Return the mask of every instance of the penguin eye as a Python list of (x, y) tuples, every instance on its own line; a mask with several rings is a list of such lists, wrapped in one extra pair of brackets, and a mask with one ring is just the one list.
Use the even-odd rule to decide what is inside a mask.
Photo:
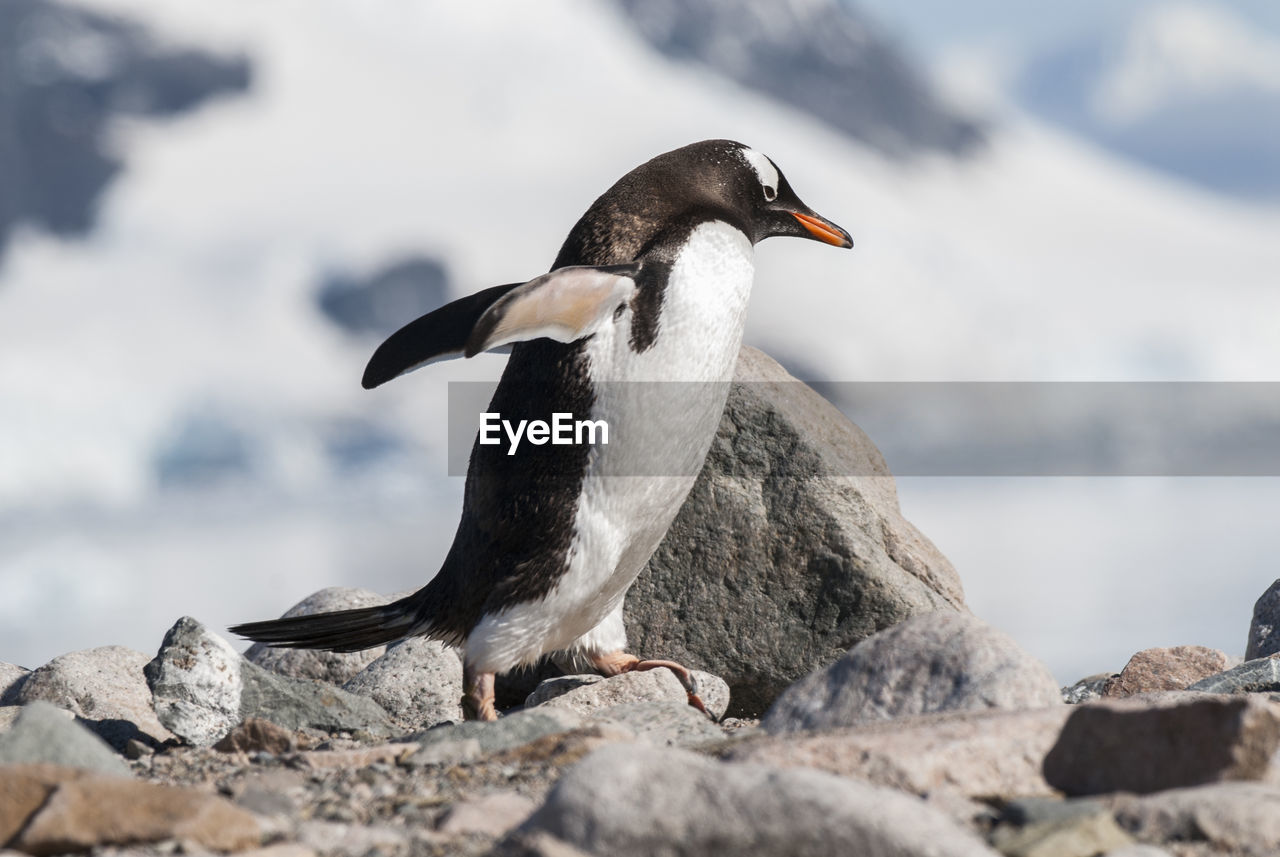
[(763, 188), (764, 196), (767, 202), (771, 202), (775, 200), (777, 196), (777, 189), (766, 184)]

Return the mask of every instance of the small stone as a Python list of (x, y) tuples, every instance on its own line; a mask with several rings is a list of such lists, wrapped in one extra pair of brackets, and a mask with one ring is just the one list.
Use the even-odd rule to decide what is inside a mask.
[[(387, 650), (383, 646), (350, 653), (342, 653), (303, 649), (273, 648), (260, 643), (255, 643), (246, 650), (244, 657), (250, 662), (271, 672), (295, 678), (305, 678), (341, 685), (355, 676)], [(286, 618), (387, 604), (391, 599), (369, 590), (345, 587), (329, 587), (316, 592), (289, 608), (280, 618)]]
[(1231, 659), (1222, 651), (1201, 646), (1179, 646), (1168, 648), (1152, 648), (1141, 651), (1134, 655), (1119, 675), (1107, 681), (1102, 695), (1106, 697), (1122, 697), (1136, 694), (1170, 690), (1184, 690), (1202, 679), (1221, 673), (1231, 665)]
[(543, 706), (536, 709), (528, 709), (508, 714), (493, 722), (469, 721), (439, 727), (416, 734), (412, 738), (424, 749), (440, 744), (475, 739), (481, 752), (495, 753), (511, 749), (549, 735), (567, 732), (582, 726), (584, 718), (574, 711)]
[(262, 835), (254, 816), (219, 797), (197, 790), (126, 780), (90, 776), (60, 783), (12, 843), (19, 850), (38, 855), (87, 850), (103, 846), (153, 843), (176, 838), (219, 851), (235, 851), (258, 845)]
[(125, 757), (131, 760), (137, 760), (154, 753), (154, 748), (143, 742), (136, 739), (130, 739), (125, 745), (122, 752)]
[(224, 639), (207, 631), (200, 623), (189, 617), (182, 617), (167, 633), (156, 656), (143, 670), (152, 693), (154, 709), (161, 723), (179, 737), (196, 746), (209, 746), (217, 742), (245, 718), (241, 714), (243, 686), (241, 675), (242, 658)]
[(1269, 855), (1280, 853), (1280, 788), (1273, 784), (1230, 782), (1180, 789), (1174, 789), (1147, 796), (1117, 795), (1113, 800), (1114, 813), (1123, 826), (1144, 840), (1171, 841), (1206, 840), (1217, 848), (1230, 854)]
[(786, 690), (762, 720), (763, 729), (776, 733), (857, 725), (910, 715), (963, 710), (1042, 708), (1061, 704), (1061, 693), (1048, 668), (1021, 649), (1010, 637), (969, 614), (944, 611), (916, 616), (864, 640), (830, 666), (809, 675)]
[(297, 763), (307, 769), (332, 769), (336, 768), (359, 769), (367, 768), (375, 764), (395, 765), (415, 751), (415, 745), (411, 744), (395, 743), (345, 750), (319, 750), (302, 753), (297, 758)]
[(1143, 844), (1132, 844), (1105, 853), (1104, 857), (1175, 857), (1170, 852), (1155, 846)]
[(19, 666), (0, 661), (0, 705), (12, 705), (17, 703), (13, 696), (20, 688), (20, 683), (29, 675), (31, 671)]
[(69, 712), (42, 701), (36, 701), (24, 706), (13, 727), (0, 735), (0, 764), (45, 763), (89, 770), (125, 777), (131, 776), (128, 766), (103, 740), (75, 721)]
[(1280, 580), (1276, 580), (1255, 603), (1246, 647), (1245, 660), (1249, 661), (1275, 654), (1280, 654)]
[(634, 738), (665, 746), (694, 746), (724, 739), (723, 733), (706, 715), (684, 702), (664, 700), (625, 703), (602, 710), (590, 718), (590, 722), (601, 722), (621, 726)]
[[(687, 692), (679, 680), (670, 670), (660, 668), (638, 672), (629, 672), (608, 678), (592, 674), (565, 676), (544, 681), (525, 702), (526, 707), (545, 706), (570, 709), (582, 713), (630, 702), (653, 701), (673, 701), (687, 703)], [(701, 693), (704, 688), (709, 692), (702, 698), (710, 714), (718, 720), (728, 705), (728, 688), (722, 680), (709, 674), (693, 671)]]
[(1061, 689), (1063, 702), (1067, 704), (1078, 704), (1100, 698), (1107, 682), (1114, 676), (1106, 673), (1086, 677), (1080, 680), (1073, 685)]
[(1220, 696), (1183, 692), (1098, 701), (1075, 707), (1044, 761), (1044, 775), (1049, 784), (1069, 795), (1087, 795), (1123, 791), (1145, 793), (1228, 780), (1259, 780), (1275, 775), (1273, 757), (1280, 744), (1280, 712), (1269, 702), (1253, 696)]
[(453, 836), (468, 834), (477, 834), (496, 838), (503, 835), (525, 821), (536, 808), (536, 803), (529, 798), (515, 792), (502, 791), (460, 801), (452, 805), (438, 828), (441, 833)]
[(1194, 691), (1225, 694), (1238, 693), (1263, 693), (1280, 691), (1280, 655), (1272, 655), (1248, 661), (1235, 667), (1200, 680), (1187, 689)]
[(491, 857), (592, 857), (583, 851), (543, 831), (518, 831), (501, 842), (495, 850), (491, 852)]
[(1053, 793), (1042, 774), (1043, 757), (1053, 746), (1071, 709), (1061, 706), (1017, 712), (995, 710), (927, 715), (829, 731), (776, 734), (758, 734), (736, 746), (727, 754), (729, 759), (788, 767), (801, 766), (867, 781), (923, 796), (946, 792), (972, 797), (999, 795), (1036, 795)]
[(416, 768), (439, 765), (454, 765), (468, 763), (481, 757), (483, 753), (479, 741), (475, 738), (460, 738), (452, 740), (442, 741), (422, 746), (404, 758), (403, 763), (406, 767)]
[(214, 745), (214, 749), (223, 752), (242, 752), (246, 753), (263, 752), (277, 755), (295, 750), (298, 742), (294, 733), (266, 720), (259, 718), (249, 718), (241, 723)]
[(398, 725), (406, 729), (422, 729), (447, 721), (459, 721), (463, 719), (461, 704), (463, 677), (462, 662), (454, 650), (437, 641), (420, 638), (412, 638), (388, 647), (385, 653), (344, 684), (343, 690), (372, 699), (385, 709)]
[(381, 826), (366, 826), (328, 821), (313, 820), (303, 822), (298, 826), (297, 837), (300, 843), (322, 854), (355, 855), (396, 853), (405, 849), (408, 841), (405, 833), (392, 828)]
[(139, 739), (156, 746), (174, 737), (157, 718), (143, 671), (149, 659), (145, 654), (120, 646), (106, 646), (94, 649), (72, 652), (58, 657), (31, 673), (13, 695), (14, 701), (21, 704), (42, 700), (72, 712), (81, 718), (85, 726), (119, 750), (131, 739)]
[(288, 843), (282, 842), (262, 848), (239, 852), (234, 857), (316, 857), (316, 852), (310, 848), (297, 843)]

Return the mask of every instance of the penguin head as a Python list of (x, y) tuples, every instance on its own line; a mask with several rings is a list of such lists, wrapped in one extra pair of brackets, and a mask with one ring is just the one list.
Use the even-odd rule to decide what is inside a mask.
[(810, 208), (802, 202), (774, 162), (764, 154), (743, 144), (726, 141), (733, 147), (731, 151), (743, 163), (734, 170), (734, 180), (720, 186), (731, 196), (734, 206), (740, 213), (740, 224), (754, 243), (775, 236), (789, 236), (807, 238), (844, 248), (854, 245), (848, 232)]

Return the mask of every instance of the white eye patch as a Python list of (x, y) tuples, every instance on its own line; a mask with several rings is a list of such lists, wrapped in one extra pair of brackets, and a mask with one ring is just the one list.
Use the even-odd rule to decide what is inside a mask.
[(753, 149), (743, 148), (741, 152), (742, 157), (754, 170), (762, 186), (765, 199), (772, 202), (777, 196), (779, 181), (779, 173), (771, 161), (763, 154)]

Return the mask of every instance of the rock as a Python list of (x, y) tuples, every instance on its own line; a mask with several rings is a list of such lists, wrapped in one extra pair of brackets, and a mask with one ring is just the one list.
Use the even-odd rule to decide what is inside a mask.
[(1275, 775), (1272, 758), (1280, 744), (1280, 709), (1258, 697), (1172, 693), (1101, 701), (1074, 707), (1056, 743), (1044, 759), (1044, 775), (1049, 784), (1072, 796), (1125, 791), (1144, 793), (1227, 780), (1256, 780)]
[(59, 783), (89, 775), (85, 770), (49, 764), (7, 764), (0, 764), (0, 855), (15, 853), (3, 850), (3, 846), (12, 839), (43, 804)]
[(42, 700), (72, 712), (84, 720), (84, 725), (117, 749), (122, 749), (130, 739), (140, 739), (154, 747), (174, 737), (157, 719), (143, 670), (149, 659), (147, 655), (121, 646), (107, 646), (88, 650), (72, 652), (56, 658), (28, 675), (14, 695), (14, 701), (21, 704)]
[(103, 740), (76, 722), (69, 712), (42, 701), (35, 701), (25, 706), (12, 727), (0, 735), (0, 765), (11, 765), (28, 763), (46, 763), (67, 767), (84, 769), (124, 777), (131, 776), (130, 769)]
[(1184, 690), (1197, 681), (1224, 671), (1231, 666), (1231, 659), (1222, 651), (1200, 646), (1179, 646), (1170, 648), (1155, 648), (1143, 650), (1132, 657), (1119, 675), (1107, 680), (1102, 695), (1108, 697), (1122, 697), (1142, 693), (1172, 690)]
[[(386, 652), (386, 646), (350, 653), (342, 653), (300, 649), (272, 648), (255, 642), (243, 654), (247, 660), (271, 672), (295, 678), (307, 678), (342, 685)], [(280, 618), (284, 618), (387, 604), (391, 599), (366, 589), (343, 587), (329, 587), (316, 592), (289, 608)]]
[(705, 466), (665, 538), (627, 596), (625, 614), (632, 650), (712, 672), (727, 681), (732, 693), (731, 717), (758, 716), (791, 683), (833, 660), (862, 639), (914, 615), (939, 610), (964, 610), (961, 583), (949, 561), (901, 515), (893, 480), (878, 450), (865, 434), (816, 393), (759, 351), (744, 347), (739, 356), (734, 385)]
[(1024, 711), (987, 711), (918, 716), (838, 730), (777, 735), (758, 734), (731, 749), (728, 759), (786, 767), (801, 766), (862, 780), (923, 796), (949, 792), (971, 797), (1051, 794), (1052, 790), (1044, 779), (1041, 768), (1044, 756), (1054, 744), (1071, 709), (1061, 706)]
[(1105, 857), (1175, 857), (1171, 853), (1161, 848), (1149, 845), (1139, 844), (1132, 844), (1118, 849), (1106, 852)]
[(722, 740), (725, 734), (705, 715), (685, 702), (667, 700), (625, 703), (601, 710), (590, 718), (590, 722), (605, 723), (621, 726), (637, 739), (660, 745), (675, 746), (692, 746)]
[(390, 730), (389, 716), (374, 702), (322, 682), (277, 675), (244, 660), (226, 642), (189, 617), (184, 617), (168, 632), (157, 655), (145, 668), (145, 675), (152, 690), (156, 713), (165, 726), (191, 744), (206, 746), (216, 743), (247, 717), (263, 718), (292, 731), (307, 727), (328, 731), (357, 730), (386, 735)]
[(1004, 824), (996, 827), (989, 838), (992, 844), (1006, 857), (1091, 857), (1133, 845), (1134, 839), (1121, 828), (1110, 810), (1101, 804), (1089, 803), (1067, 812), (1061, 812), (1055, 816), (1019, 825)]
[(1280, 788), (1273, 784), (1231, 782), (1165, 791), (1148, 796), (1116, 795), (1112, 806), (1120, 823), (1140, 839), (1159, 841), (1206, 841), (1230, 854), (1255, 855), (1272, 855), (1280, 853)]
[(1110, 674), (1104, 673), (1087, 677), (1080, 680), (1073, 685), (1061, 689), (1063, 702), (1067, 704), (1078, 704), (1100, 698), (1107, 683), (1113, 676)]
[(406, 834), (400, 830), (383, 826), (367, 826), (319, 820), (310, 820), (298, 825), (297, 836), (301, 844), (325, 855), (377, 855), (398, 853), (406, 850), (408, 842)]
[(761, 765), (720, 763), (687, 751), (633, 744), (604, 746), (564, 773), (544, 803), (520, 829), (519, 834), (546, 833), (590, 854), (687, 855), (855, 854), (861, 857), (957, 857), (995, 854), (972, 834), (920, 800), (889, 790), (811, 770), (780, 769)]
[(100, 776), (85, 776), (61, 781), (11, 844), (18, 850), (37, 855), (89, 850), (103, 846), (139, 844), (179, 839), (218, 851), (238, 851), (258, 844), (262, 834), (253, 816), (222, 798), (201, 791)]
[(491, 852), (491, 857), (592, 857), (584, 852), (549, 834), (541, 831), (519, 831), (505, 839)]
[(439, 642), (420, 638), (411, 638), (388, 647), (385, 653), (344, 684), (343, 689), (351, 693), (370, 698), (382, 706), (399, 726), (412, 730), (426, 728), (440, 723), (462, 721), (463, 715), (460, 701), (463, 693), (463, 675), (462, 662), (455, 651)]
[(913, 617), (860, 643), (833, 664), (798, 681), (777, 700), (762, 721), (762, 728), (775, 733), (849, 726), (909, 715), (948, 711), (1042, 708), (1061, 704), (1060, 690), (1046, 666), (1022, 650), (1010, 637), (969, 614), (943, 611)]
[(319, 750), (304, 752), (290, 760), (291, 765), (314, 770), (351, 768), (360, 769), (376, 764), (396, 765), (417, 749), (413, 744), (391, 743), (351, 749), (339, 750)]
[(449, 835), (478, 834), (497, 838), (526, 820), (537, 806), (531, 799), (510, 790), (492, 793), (476, 798), (459, 801), (451, 806), (438, 828), (440, 832)]
[(438, 754), (431, 752), (457, 743), (475, 741), (476, 750), (483, 753), (495, 753), (511, 749), (550, 735), (567, 732), (584, 724), (582, 716), (571, 710), (542, 707), (512, 713), (492, 722), (467, 721), (435, 728), (414, 735), (413, 740), (417, 741), (421, 749), (408, 760), (409, 764), (435, 763), (424, 761)]
[[(545, 680), (525, 701), (526, 707), (545, 706), (570, 709), (585, 714), (591, 711), (631, 702), (650, 701), (670, 701), (687, 703), (687, 694), (682, 684), (669, 669), (659, 668), (640, 672), (629, 672), (608, 678), (591, 674), (566, 676)], [(729, 702), (729, 689), (723, 680), (708, 673), (693, 671), (701, 697), (710, 714), (717, 719), (723, 716)]]
[(297, 743), (295, 734), (267, 720), (256, 718), (247, 718), (214, 745), (214, 749), (223, 752), (241, 752), (245, 753), (262, 752), (278, 755), (296, 749)]
[(0, 705), (14, 705), (16, 701), (11, 694), (15, 694), (20, 689), (20, 684), (31, 671), (19, 666), (0, 661)]
[(1268, 656), (1248, 661), (1233, 668), (1201, 680), (1190, 686), (1188, 690), (1210, 693), (1260, 693), (1280, 691), (1280, 656)]
[(1280, 580), (1276, 580), (1255, 603), (1245, 653), (1245, 660), (1249, 661), (1275, 654), (1280, 653), (1280, 596)]

